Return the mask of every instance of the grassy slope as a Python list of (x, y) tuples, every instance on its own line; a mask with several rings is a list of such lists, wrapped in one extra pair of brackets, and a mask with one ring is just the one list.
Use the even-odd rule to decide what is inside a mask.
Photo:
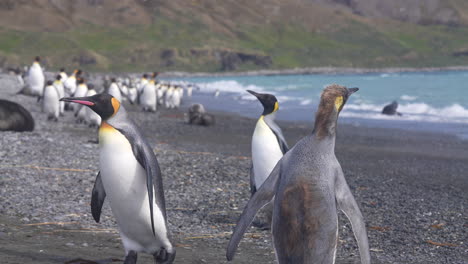
[[(38, 32), (22, 31), (0, 28), (0, 56), (6, 57), (9, 64), (20, 64), (29, 63), (32, 57), (39, 54), (47, 58), (47, 64), (59, 67), (64, 64), (78, 66), (72, 59), (78, 54), (94, 57), (98, 64), (83, 66), (88, 70), (132, 71), (153, 69), (162, 70), (217, 71), (221, 67), (210, 57), (195, 57), (190, 55), (190, 48), (207, 49), (228, 49), (272, 56), (273, 62), (272, 68), (283, 68), (325, 66), (381, 67), (396, 66), (424, 67), (429, 66), (468, 65), (468, 57), (454, 57), (451, 52), (468, 47), (468, 27), (423, 26), (390, 21), (373, 21), (336, 11), (335, 15), (340, 18), (335, 24), (331, 22), (317, 30), (294, 20), (285, 23), (278, 21), (263, 24), (245, 23), (222, 25), (226, 31), (213, 30), (202, 18), (181, 13), (184, 19), (177, 19), (159, 16), (149, 26), (125, 26), (112, 28), (86, 24), (64, 32)], [(161, 50), (170, 48), (177, 50), (173, 65), (166, 66), (160, 55)], [(239, 70), (255, 69), (255, 65), (242, 65)], [(462, 8), (467, 8), (463, 1), (450, 0)]]

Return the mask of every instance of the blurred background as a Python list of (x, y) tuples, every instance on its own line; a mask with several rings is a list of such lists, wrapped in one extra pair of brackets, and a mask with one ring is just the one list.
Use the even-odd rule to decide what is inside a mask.
[(175, 70), (206, 72), (296, 68), (323, 66), (348, 67), (433, 67), (468, 65), (468, 0), (300, 0), (228, 0), (224, 1), (208, 0), (173, 0), (169, 1), (151, 0), (123, 0), (119, 1), (103, 0), (1, 0), (0, 5), (0, 67), (28, 64), (35, 55), (43, 56), (42, 64), (51, 69), (57, 70), (61, 67), (80, 67), (86, 70), (111, 71), (143, 71), (154, 67), (162, 71)]

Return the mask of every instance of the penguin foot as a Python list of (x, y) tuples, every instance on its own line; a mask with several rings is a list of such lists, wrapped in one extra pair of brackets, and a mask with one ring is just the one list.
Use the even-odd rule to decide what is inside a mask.
[(175, 249), (173, 253), (166, 252), (168, 251), (164, 248), (161, 248), (161, 250), (153, 255), (154, 256), (155, 264), (169, 264), (173, 263), (174, 260), (176, 255), (176, 253)]
[(125, 258), (124, 263), (125, 264), (136, 264), (137, 258), (137, 253), (134, 251), (129, 251)]

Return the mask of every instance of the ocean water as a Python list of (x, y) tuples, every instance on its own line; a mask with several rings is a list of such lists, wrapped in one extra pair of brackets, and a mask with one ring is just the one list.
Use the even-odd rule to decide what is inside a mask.
[[(277, 118), (284, 120), (313, 122), (315, 112), (319, 102), (320, 94), (325, 86), (335, 83), (349, 87), (360, 87), (359, 91), (351, 96), (340, 115), (340, 122), (350, 123), (372, 127), (388, 127), (422, 131), (440, 132), (454, 134), (464, 139), (468, 139), (468, 71), (445, 71), (443, 72), (383, 73), (361, 74), (335, 74), (299, 75), (253, 76), (178, 78), (170, 80), (175, 82), (192, 83), (199, 87), (191, 101), (200, 101), (209, 109), (233, 112), (248, 116), (255, 117), (260, 115), (262, 108), (260, 104), (254, 96), (245, 91), (249, 89), (258, 92), (274, 94), (278, 99), (280, 107)], [(381, 114), (382, 108), (394, 100), (399, 103), (398, 110), (403, 116), (386, 116)], [(213, 95), (217, 89), (221, 95), (215, 99)]]

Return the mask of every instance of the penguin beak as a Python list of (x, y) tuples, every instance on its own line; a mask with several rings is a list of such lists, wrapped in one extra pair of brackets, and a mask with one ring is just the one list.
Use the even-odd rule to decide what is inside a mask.
[(91, 101), (89, 97), (78, 97), (74, 98), (72, 97), (69, 97), (65, 98), (61, 98), (60, 101), (71, 102), (80, 104), (88, 106), (94, 106), (95, 104), (95, 103)]
[(262, 94), (257, 93), (251, 90), (247, 90), (247, 92), (248, 92), (256, 97), (257, 97), (258, 100), (262, 101)]
[(348, 92), (348, 96), (358, 91), (360, 89), (356, 87), (352, 88), (347, 88)]

